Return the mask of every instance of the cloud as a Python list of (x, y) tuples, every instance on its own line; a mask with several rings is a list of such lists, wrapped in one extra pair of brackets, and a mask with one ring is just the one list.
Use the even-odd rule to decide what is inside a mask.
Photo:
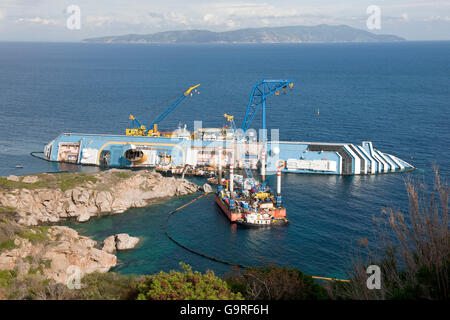
[(210, 8), (218, 12), (223, 16), (232, 17), (246, 18), (253, 17), (265, 18), (276, 17), (287, 17), (298, 16), (298, 11), (295, 9), (286, 9), (276, 6), (270, 5), (266, 3), (231, 3), (226, 2), (222, 3), (217, 3), (210, 6)]
[(131, 27), (136, 26), (143, 27), (160, 28), (189, 27), (196, 23), (196, 19), (188, 15), (175, 11), (172, 11), (163, 13), (153, 12), (149, 12), (136, 14), (136, 13), (131, 14), (127, 12), (116, 12), (109, 15), (88, 16), (84, 19), (85, 25), (96, 28), (123, 27)]
[(43, 25), (57, 25), (61, 23), (57, 20), (53, 19), (47, 19), (39, 17), (36, 17), (32, 18), (20, 18), (14, 21), (17, 23), (31, 23)]
[[(292, 0), (279, 1), (273, 0), (219, 0), (215, 1), (195, 0), (188, 2), (181, 0), (164, 1), (150, 0), (99, 0), (95, 1), (79, 0), (73, 2), (81, 7), (82, 29), (74, 39), (93, 36), (134, 33), (144, 34), (171, 30), (202, 29), (214, 31), (226, 31), (245, 28), (272, 26), (307, 25), (329, 24), (334, 25), (344, 24), (359, 28), (365, 28), (367, 18), (366, 9), (369, 2), (352, 0), (341, 1), (338, 5), (334, 0), (321, 0), (314, 3), (306, 1)], [(30, 38), (35, 39), (37, 32), (42, 39), (66, 38), (68, 34), (67, 28), (45, 28), (41, 26), (64, 26), (68, 15), (65, 10), (69, 2), (58, 0), (0, 0), (0, 21), (3, 31), (0, 35), (0, 39), (20, 38), (17, 34), (22, 32), (20, 37), (24, 39)], [(435, 24), (439, 23), (445, 26), (450, 20), (450, 0), (386, 0), (380, 1), (383, 25), (391, 27), (385, 31), (397, 34), (401, 30), (406, 38), (411, 38), (410, 34), (423, 30), (421, 23)], [(449, 31), (442, 31), (443, 34), (450, 34)]]
[(450, 22), (450, 16), (443, 16), (435, 15), (424, 19), (423, 21), (430, 21), (434, 22), (438, 21), (443, 22)]
[(143, 10), (143, 7), (139, 7), (132, 11), (124, 10), (111, 10), (106, 14), (90, 11), (90, 15), (83, 19), (85, 25), (95, 29), (103, 29), (114, 28), (114, 30), (129, 29), (123, 32), (154, 32), (181, 29), (209, 29), (215, 31), (221, 31), (242, 28), (268, 26), (276, 26), (304, 24), (335, 23), (336, 19), (323, 14), (316, 8), (301, 13), (298, 8), (284, 7), (263, 3), (217, 2), (219, 3), (202, 3), (188, 7), (167, 7), (163, 10)]
[(108, 25), (112, 23), (117, 22), (116, 19), (110, 16), (90, 16), (86, 17), (86, 23), (89, 25), (97, 27), (102, 27), (106, 25)]

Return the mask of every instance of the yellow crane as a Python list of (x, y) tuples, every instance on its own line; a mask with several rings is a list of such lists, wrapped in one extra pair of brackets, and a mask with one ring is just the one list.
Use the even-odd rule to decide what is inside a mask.
[(201, 85), (199, 84), (191, 87), (187, 90), (171, 105), (151, 124), (149, 129), (144, 125), (140, 122), (131, 114), (130, 115), (129, 119), (132, 120), (132, 123), (135, 128), (130, 128), (126, 129), (126, 135), (133, 136), (160, 136), (160, 132), (158, 130), (158, 125), (160, 121), (161, 121), (169, 114), (188, 96), (194, 91), (198, 91), (195, 89)]

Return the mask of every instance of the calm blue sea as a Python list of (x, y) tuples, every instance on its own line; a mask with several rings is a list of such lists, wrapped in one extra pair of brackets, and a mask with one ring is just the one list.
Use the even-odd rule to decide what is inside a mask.
[[(49, 171), (81, 170), (72, 166), (60, 166), (30, 157), (29, 152), (42, 150), (44, 145), (62, 132), (123, 133), (128, 124), (130, 111), (142, 120), (151, 121), (189, 86), (201, 82), (200, 95), (187, 99), (160, 125), (164, 128), (174, 128), (181, 122), (192, 128), (194, 120), (203, 120), (203, 126), (222, 126), (224, 112), (234, 114), (239, 124), (242, 120), (252, 85), (262, 78), (292, 78), (295, 82), (295, 88), (285, 96), (273, 97), (268, 103), (268, 124), (270, 128), (279, 128), (282, 140), (360, 143), (364, 140), (373, 141), (375, 147), (414, 164), (418, 169), (413, 174), (415, 178), (431, 179), (432, 164), (439, 164), (442, 176), (448, 179), (450, 171), (450, 42), (407, 42), (401, 43), (358, 44), (246, 45), (209, 45), (183, 46), (34, 43), (0, 43), (0, 175), (21, 174)], [(407, 196), (404, 190), (405, 174), (345, 177), (285, 174), (283, 178), (283, 199), (292, 223), (287, 228), (268, 230), (249, 230), (232, 227), (214, 204), (212, 197), (203, 198), (170, 219), (169, 231), (180, 241), (202, 252), (238, 263), (256, 265), (272, 263), (296, 267), (311, 274), (325, 276), (341, 276), (351, 262), (350, 255), (361, 237), (371, 238), (376, 226), (371, 218), (388, 205), (404, 211), (407, 207)], [(230, 268), (194, 255), (178, 247), (165, 237), (163, 230), (166, 213), (193, 198), (189, 196), (166, 201), (143, 209), (134, 209), (125, 214), (99, 218), (83, 224), (70, 224), (83, 233), (101, 241), (111, 234), (123, 232), (142, 237), (143, 243), (135, 250), (119, 253), (120, 264), (115, 270), (125, 273), (149, 273), (177, 268), (179, 260), (191, 264), (198, 270), (212, 269), (220, 273), (230, 272)]]

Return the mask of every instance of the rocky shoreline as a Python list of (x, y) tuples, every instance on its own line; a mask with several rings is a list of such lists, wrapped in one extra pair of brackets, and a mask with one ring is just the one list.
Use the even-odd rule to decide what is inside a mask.
[(200, 187), (186, 180), (163, 176), (158, 173), (145, 170), (137, 171), (113, 169), (92, 174), (74, 173), (39, 174), (35, 175), (0, 177), (0, 271), (5, 270), (12, 272), (17, 276), (38, 273), (47, 278), (65, 284), (76, 271), (81, 276), (94, 272), (107, 272), (117, 264), (116, 250), (125, 250), (134, 248), (139, 242), (139, 238), (123, 234), (112, 235), (104, 240), (101, 246), (95, 241), (87, 237), (79, 235), (75, 230), (64, 226), (42, 226), (62, 221), (68, 218), (75, 218), (80, 222), (88, 221), (92, 217), (108, 214), (115, 214), (123, 212), (129, 208), (144, 207), (161, 199), (189, 194), (203, 190)]
[(18, 213), (18, 223), (25, 225), (37, 225), (43, 223), (55, 223), (64, 218), (74, 217), (80, 222), (88, 221), (91, 217), (106, 213), (111, 214), (123, 212), (129, 208), (144, 207), (159, 199), (190, 194), (201, 190), (198, 186), (183, 179), (167, 178), (156, 172), (151, 172), (146, 170), (138, 171), (112, 169), (110, 170), (88, 175), (77, 173), (42, 174), (22, 177), (10, 176), (6, 178), (5, 189), (0, 182), (0, 206), (12, 208)]

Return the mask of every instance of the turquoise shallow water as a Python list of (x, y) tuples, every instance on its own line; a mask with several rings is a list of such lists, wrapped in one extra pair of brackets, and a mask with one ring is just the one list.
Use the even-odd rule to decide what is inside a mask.
[[(281, 139), (295, 141), (350, 142), (373, 141), (376, 148), (412, 163), (418, 168), (412, 175), (429, 180), (432, 164), (439, 164), (443, 178), (448, 178), (450, 165), (449, 131), (450, 109), (450, 42), (407, 42), (401, 43), (359, 44), (152, 46), (88, 44), (0, 43), (0, 175), (22, 174), (46, 171), (96, 171), (96, 168), (52, 164), (30, 157), (29, 152), (42, 150), (45, 144), (62, 132), (122, 133), (128, 124), (128, 115), (131, 111), (143, 120), (152, 120), (166, 108), (169, 101), (192, 84), (201, 83), (201, 95), (185, 101), (162, 124), (163, 129), (176, 127), (181, 120), (192, 127), (194, 120), (204, 120), (204, 126), (221, 126), (223, 112), (234, 114), (239, 124), (244, 114), (252, 83), (264, 78), (293, 78), (296, 85), (288, 95), (270, 99), (267, 112), (269, 128), (280, 128)], [(203, 198), (170, 219), (169, 230), (176, 239), (202, 252), (238, 263), (255, 265), (271, 263), (297, 267), (311, 274), (326, 276), (340, 276), (351, 262), (349, 256), (360, 237), (371, 237), (375, 227), (371, 217), (386, 206), (394, 206), (404, 210), (408, 207), (404, 186), (405, 174), (345, 177), (283, 174), (283, 198), (291, 223), (287, 228), (268, 230), (246, 230), (230, 225), (213, 201), (212, 197)], [(192, 199), (193, 195), (164, 201), (146, 208), (131, 210), (124, 214), (102, 217), (83, 224), (69, 223), (81, 232), (100, 241), (112, 234), (123, 232), (142, 237), (143, 241), (136, 250), (117, 253), (120, 261), (117, 271), (124, 273), (146, 273), (177, 268), (179, 260), (189, 263), (199, 270), (213, 269), (220, 273), (227, 273), (230, 268), (194, 255), (178, 247), (164, 236), (163, 227), (167, 212)], [(16, 164), (24, 165), (24, 169), (15, 169)]]

